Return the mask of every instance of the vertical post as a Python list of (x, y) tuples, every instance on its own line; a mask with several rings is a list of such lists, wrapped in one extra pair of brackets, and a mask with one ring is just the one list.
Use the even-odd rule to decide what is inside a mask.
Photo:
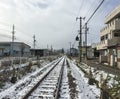
[[(12, 58), (14, 55), (14, 50), (13, 52), (14, 48), (14, 43), (15, 35), (14, 37), (15, 31), (14, 30), (15, 28), (13, 24), (12, 36), (11, 49), (11, 54)], [(15, 68), (13, 64), (13, 58), (10, 59), (12, 59), (11, 65), (13, 69), (13, 77), (11, 78), (11, 82), (14, 83), (17, 81), (16, 69)]]
[(14, 51), (14, 45), (13, 47), (14, 43), (15, 35), (14, 37), (15, 31), (14, 30), (15, 28), (13, 23), (12, 35), (12, 39), (11, 48), (11, 55), (13, 58), (14, 54), (13, 49)]
[(70, 57), (71, 55), (71, 42), (69, 42), (70, 46)]
[(82, 17), (80, 17), (80, 38), (79, 42), (80, 54), (80, 63), (82, 60)]
[(36, 46), (35, 42), (36, 44), (35, 34), (33, 37), (33, 41), (34, 53), (34, 57), (35, 55), (35, 44)]
[[(11, 57), (14, 57), (14, 50), (13, 52), (14, 48), (14, 43), (15, 35), (14, 37), (15, 32), (14, 28), (15, 29), (14, 25), (13, 23), (12, 32), (12, 36), (11, 49)], [(13, 63), (13, 58), (10, 59), (12, 59), (11, 64), (14, 70)]]
[(35, 39), (35, 34), (33, 37), (33, 44), (35, 50), (35, 44), (36, 40)]
[(80, 32), (79, 35), (80, 35), (79, 39), (80, 37), (79, 42), (79, 48), (80, 54), (79, 52), (80, 62), (82, 61), (82, 20), (83, 18), (82, 17), (78, 18), (77, 16), (76, 21), (79, 19), (80, 19)]
[(87, 32), (88, 30), (87, 23), (85, 23), (85, 53), (86, 55), (85, 56), (87, 62)]

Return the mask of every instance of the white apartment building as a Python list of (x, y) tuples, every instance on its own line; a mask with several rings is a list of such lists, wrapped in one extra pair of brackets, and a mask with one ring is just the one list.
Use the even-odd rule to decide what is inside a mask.
[(120, 5), (118, 6), (110, 13), (105, 17), (105, 22), (106, 26), (100, 31), (100, 43), (98, 43), (96, 47), (98, 48), (96, 49), (100, 51), (100, 62), (105, 62), (109, 64), (111, 66), (116, 66), (120, 67), (120, 52), (119, 54), (120, 50), (119, 52), (120, 47), (119, 49), (120, 41)]

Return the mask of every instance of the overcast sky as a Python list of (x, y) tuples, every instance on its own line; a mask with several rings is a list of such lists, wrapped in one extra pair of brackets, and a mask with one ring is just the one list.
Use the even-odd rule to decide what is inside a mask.
[[(13, 23), (15, 26), (15, 31), (16, 41), (24, 42), (28, 44), (32, 47), (33, 47), (33, 35), (35, 34), (37, 42), (36, 43), (36, 47), (39, 48), (46, 48), (48, 44), (49, 48), (52, 45), (54, 49), (65, 48), (69, 48), (69, 42), (75, 43), (75, 46), (77, 46), (79, 42), (74, 42), (79, 29), (79, 21), (76, 22), (76, 17), (83, 16), (81, 17), (86, 17), (86, 20), (84, 20), (83, 24), (90, 16), (97, 7), (102, 0), (0, 0), (0, 41), (11, 41), (12, 31), (12, 27)], [(120, 0), (105, 0), (105, 1), (101, 7), (90, 21), (88, 25), (90, 29), (89, 30), (88, 39), (88, 43), (94, 43), (99, 42), (100, 28), (101, 30), (104, 26), (104, 19), (106, 15), (118, 5), (120, 4)]]

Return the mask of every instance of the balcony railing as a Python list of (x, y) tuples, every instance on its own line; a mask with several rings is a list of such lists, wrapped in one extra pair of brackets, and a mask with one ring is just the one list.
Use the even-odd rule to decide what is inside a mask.
[(114, 38), (110, 40), (106, 40), (102, 41), (101, 42), (97, 44), (97, 50), (107, 49), (108, 46), (113, 46), (119, 43), (120, 41), (120, 37), (114, 37)]
[(106, 49), (108, 45), (108, 40), (103, 40), (105, 41), (101, 41), (101, 42), (97, 44), (97, 50)]
[(108, 41), (108, 46), (112, 46), (117, 44), (120, 43), (120, 37), (114, 37), (113, 39), (109, 40)]
[(101, 33), (100, 32), (101, 36), (102, 36), (107, 34), (111, 32), (111, 30), (120, 30), (120, 19), (116, 18), (118, 19), (116, 19), (111, 22), (104, 28), (100, 31)]

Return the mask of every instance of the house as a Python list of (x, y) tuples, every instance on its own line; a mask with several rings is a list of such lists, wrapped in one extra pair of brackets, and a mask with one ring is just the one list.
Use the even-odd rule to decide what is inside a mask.
[(0, 42), (0, 56), (3, 57), (7, 56), (20, 57), (29, 57), (30, 55), (30, 46), (22, 42)]
[(100, 43), (97, 44), (97, 50), (101, 51), (100, 52), (100, 62), (103, 63), (101, 62), (106, 62), (108, 65), (116, 67), (114, 66), (116, 66), (120, 68), (120, 59), (119, 55), (120, 53), (119, 49), (120, 41), (120, 5), (118, 6), (110, 13), (106, 16), (105, 21), (106, 26), (100, 31)]

